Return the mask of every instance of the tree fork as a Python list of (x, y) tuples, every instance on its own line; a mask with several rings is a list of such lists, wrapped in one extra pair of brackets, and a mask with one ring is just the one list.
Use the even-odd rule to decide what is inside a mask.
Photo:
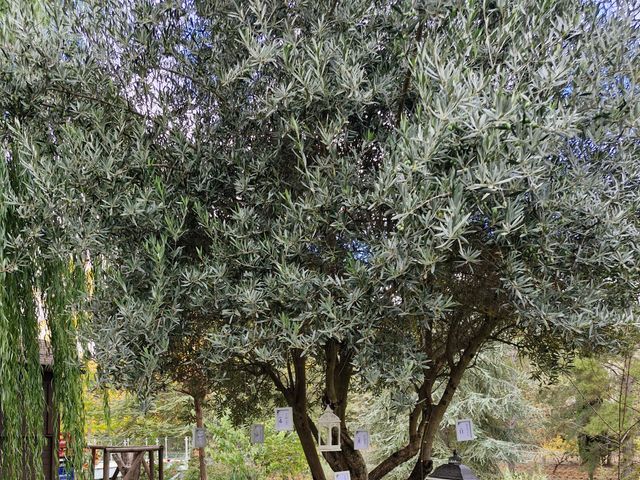
[(368, 480), (369, 478), (366, 464), (360, 452), (355, 450), (353, 440), (349, 437), (348, 433), (342, 430), (341, 435), (342, 450), (339, 452), (325, 452), (324, 457), (334, 471), (339, 471), (346, 470), (350, 471), (352, 480)]
[(293, 416), (294, 426), (297, 433), (306, 459), (310, 469), (313, 480), (326, 480), (323, 468), (317, 450), (315, 435), (315, 429), (309, 418), (308, 413), (306, 377), (306, 360), (302, 353), (299, 349), (295, 349), (292, 353), (293, 367), (293, 379), (294, 383), (291, 387), (290, 395), (285, 394), (293, 411)]
[(398, 450), (385, 459), (369, 473), (369, 480), (379, 480), (400, 465), (406, 462), (418, 453), (420, 449), (420, 444), (419, 440), (414, 440), (399, 450)]
[[(313, 480), (327, 480), (316, 448), (316, 432), (307, 414), (306, 383), (306, 367), (304, 358), (299, 350), (295, 350), (292, 355), (294, 364), (292, 373), (288, 379), (294, 383), (286, 385), (271, 365), (264, 363), (260, 364), (261, 369), (273, 382), (277, 390), (281, 392), (287, 403), (292, 408), (294, 427), (298, 437)], [(287, 370), (291, 372), (291, 365), (287, 365)]]
[[(463, 375), (480, 349), (483, 344), (490, 336), (493, 330), (499, 322), (499, 317), (487, 316), (484, 322), (462, 353), (456, 364), (450, 353), (447, 361), (452, 366), (447, 384), (440, 400), (430, 411), (427, 423), (420, 444), (420, 454), (412, 471), (407, 480), (424, 480), (433, 468), (433, 463), (431, 458), (433, 443), (443, 417), (459, 385)], [(430, 396), (431, 392), (425, 392)]]

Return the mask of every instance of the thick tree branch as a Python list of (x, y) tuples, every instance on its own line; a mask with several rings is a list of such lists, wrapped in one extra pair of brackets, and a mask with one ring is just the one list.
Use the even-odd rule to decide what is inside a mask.
[(306, 360), (302, 353), (302, 351), (298, 349), (294, 349), (292, 352), (294, 370), (295, 374), (295, 379), (294, 390), (296, 401), (304, 401), (305, 409), (307, 401), (306, 396)]
[(283, 382), (279, 375), (271, 365), (265, 363), (261, 363), (260, 367), (263, 373), (267, 375), (273, 382), (277, 390), (281, 392), (287, 401), (290, 406), (294, 398), (293, 397), (291, 389), (286, 386)]
[(419, 441), (414, 441), (409, 443), (386, 458), (369, 473), (369, 480), (378, 480), (382, 478), (397, 467), (410, 459), (418, 453), (420, 445)]
[(325, 374), (326, 401), (334, 410), (338, 401), (335, 382), (336, 378), (336, 371), (338, 360), (338, 348), (337, 343), (334, 339), (330, 339), (325, 346), (326, 367)]

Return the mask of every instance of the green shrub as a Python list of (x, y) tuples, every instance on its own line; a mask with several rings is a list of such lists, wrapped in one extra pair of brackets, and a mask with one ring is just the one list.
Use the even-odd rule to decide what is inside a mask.
[[(293, 433), (276, 432), (269, 421), (265, 422), (265, 443), (261, 445), (251, 445), (249, 438), (249, 427), (235, 427), (228, 416), (223, 416), (207, 423), (210, 439), (207, 449), (207, 471), (209, 480), (286, 480), (300, 478), (309, 471), (297, 435)], [(198, 458), (192, 458), (187, 472), (184, 480), (198, 480)]]
[(255, 447), (254, 461), (258, 464), (265, 473), (267, 478), (275, 480), (281, 480), (299, 477), (303, 474), (308, 472), (307, 464), (297, 435), (293, 433), (275, 432), (273, 425), (265, 425), (265, 444), (256, 446)]

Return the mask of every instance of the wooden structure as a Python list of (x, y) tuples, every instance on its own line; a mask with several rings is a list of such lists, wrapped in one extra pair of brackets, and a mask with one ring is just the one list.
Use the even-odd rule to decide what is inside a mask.
[(57, 478), (56, 452), (57, 446), (57, 439), (55, 435), (56, 428), (59, 424), (58, 414), (54, 411), (53, 398), (54, 379), (53, 372), (53, 354), (50, 346), (43, 341), (40, 341), (40, 364), (42, 368), (44, 399), (45, 399), (44, 420), (44, 438), (45, 442), (42, 453), (45, 480)]
[[(98, 451), (102, 451), (103, 471), (103, 478), (93, 480), (106, 480), (110, 472), (109, 467), (112, 456), (118, 466), (115, 472), (109, 480), (117, 478), (118, 474), (122, 475), (124, 480), (138, 480), (140, 475), (141, 469), (144, 469), (149, 480), (164, 480), (164, 461), (163, 457), (164, 453), (164, 446), (126, 446), (118, 447), (114, 446), (92, 445), (87, 446), (91, 451), (91, 471), (93, 477), (95, 470)], [(155, 455), (157, 451), (157, 474), (156, 476)], [(144, 457), (148, 453), (148, 460)]]
[[(53, 480), (57, 478), (57, 469), (55, 463), (56, 458), (55, 451), (56, 447), (55, 428), (58, 417), (54, 410), (53, 401), (54, 376), (53, 375), (53, 355), (50, 346), (45, 341), (41, 340), (39, 344), (40, 350), (40, 362), (42, 373), (43, 395), (45, 405), (43, 419), (43, 433), (45, 442), (43, 447), (42, 456), (44, 475), (44, 480)], [(0, 441), (3, 434), (2, 419), (0, 414)], [(22, 476), (26, 479), (31, 478), (30, 472), (24, 472)], [(0, 456), (3, 454), (0, 448)], [(0, 478), (3, 478), (1, 471)]]

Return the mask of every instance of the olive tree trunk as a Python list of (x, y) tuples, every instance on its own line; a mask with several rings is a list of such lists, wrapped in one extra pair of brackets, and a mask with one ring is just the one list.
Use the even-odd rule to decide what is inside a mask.
[[(199, 429), (204, 427), (203, 414), (202, 403), (204, 399), (199, 396), (194, 396), (194, 404), (196, 420), (196, 425)], [(199, 472), (199, 480), (207, 480), (207, 474), (205, 452), (205, 448), (198, 448)]]

